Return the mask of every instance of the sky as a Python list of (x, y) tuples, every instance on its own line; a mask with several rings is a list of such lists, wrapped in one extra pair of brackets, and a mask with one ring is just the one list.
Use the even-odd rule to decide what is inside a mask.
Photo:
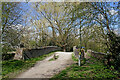
[(1, 2), (29, 2), (27, 1), (32, 2), (41, 2), (39, 1), (44, 2), (77, 2), (75, 1), (82, 2), (97, 2), (95, 1), (100, 2), (106, 2), (104, 1), (109, 2), (114, 2), (112, 1), (117, 2), (120, 0), (1, 0)]
[[(32, 3), (31, 2), (25, 3), (26, 2), (21, 2), (21, 4), (19, 6), (25, 11), (27, 12), (24, 12), (20, 13), (24, 16), (22, 16), (24, 19), (25, 21), (23, 21), (23, 23), (21, 25), (25, 26), (31, 26), (31, 27), (32, 30), (35, 26), (32, 25), (32, 27), (31, 24), (31, 19), (33, 19), (33, 22), (35, 20), (39, 20), (41, 18), (38, 17), (34, 19), (33, 18), (35, 17), (33, 15), (37, 16), (36, 15), (42, 16), (38, 14), (32, 7)], [(117, 1), (116, 3), (110, 2), (110, 5), (114, 7), (117, 7), (118, 5)], [(111, 14), (115, 14), (113, 13), (118, 12), (116, 11), (112, 9), (111, 8), (111, 12), (110, 10)], [(113, 26), (117, 28), (120, 27), (120, 23), (117, 23), (119, 24), (118, 25)], [(30, 15), (26, 18), (28, 19), (24, 18), (26, 15)], [(27, 25), (24, 23), (25, 22), (26, 21), (27, 21)], [(120, 18), (119, 20), (118, 18), (118, 22), (119, 22)], [(50, 28), (49, 28), (50, 30), (52, 29)], [(120, 32), (119, 29), (118, 32)], [(119, 17), (119, 16), (118, 15), (118, 17)]]

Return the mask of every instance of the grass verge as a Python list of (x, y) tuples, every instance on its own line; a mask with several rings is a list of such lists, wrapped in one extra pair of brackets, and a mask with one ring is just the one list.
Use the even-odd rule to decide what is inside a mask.
[(120, 73), (117, 71), (113, 69), (114, 70), (109, 69), (100, 61), (94, 58), (91, 58), (85, 61), (87, 62), (85, 64), (83, 60), (82, 65), (83, 66), (78, 66), (78, 64), (76, 62), (78, 62), (78, 61), (74, 56), (73, 54), (72, 57), (72, 58), (75, 63), (73, 64), (69, 67), (68, 67), (64, 70), (60, 72), (60, 73), (56, 75), (52, 78), (50, 79), (52, 80), (56, 80), (56, 79), (60, 80), (64, 80), (62, 79), (67, 80), (77, 79), (79, 78), (83, 80), (83, 79), (87, 80), (86, 79), (88, 80), (91, 79), (91, 80), (93, 79), (98, 80), (103, 79), (107, 80), (105, 79), (113, 79), (111, 80), (116, 79), (120, 79)]
[(55, 51), (56, 52), (55, 50), (54, 52), (52, 52), (48, 54), (46, 54), (36, 58), (32, 58), (24, 61), (25, 60), (15, 60), (3, 61), (2, 64), (2, 78), (5, 78), (3, 79), (8, 78), (15, 77), (16, 75), (28, 69), (33, 66), (35, 66), (33, 65), (37, 62), (35, 61), (40, 61), (46, 58), (47, 57), (52, 55), (52, 53), (53, 55)]

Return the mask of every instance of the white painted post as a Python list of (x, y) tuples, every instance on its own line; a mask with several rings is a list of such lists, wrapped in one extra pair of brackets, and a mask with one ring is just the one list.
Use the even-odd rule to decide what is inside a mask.
[(80, 54), (79, 56), (78, 64), (80, 67)]

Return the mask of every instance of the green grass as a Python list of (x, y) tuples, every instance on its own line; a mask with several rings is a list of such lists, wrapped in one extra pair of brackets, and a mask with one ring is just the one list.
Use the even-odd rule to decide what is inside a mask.
[(90, 53), (86, 52), (89, 57), (91, 57)]
[(50, 78), (54, 80), (55, 79), (63, 80), (62, 79), (70, 80), (68, 79), (75, 79), (79, 78), (87, 80), (85, 79), (89, 80), (90, 79), (96, 79), (94, 80), (98, 79), (96, 80), (105, 79), (114, 79), (112, 78), (116, 79), (120, 79), (120, 74), (119, 72), (115, 70), (111, 70), (109, 69), (105, 66), (104, 65), (102, 62), (97, 60), (98, 59), (92, 58), (91, 58), (87, 60), (83, 60), (82, 65), (83, 66), (78, 66), (77, 61), (78, 63), (77, 58), (76, 60), (73, 54), (72, 57), (72, 58), (75, 63), (71, 65), (72, 66), (66, 68), (66, 69), (62, 71), (58, 74), (56, 75), (52, 78)]
[(73, 61), (78, 61), (78, 58), (75, 57), (73, 53), (72, 56)]
[[(19, 74), (20, 72), (30, 68), (30, 67), (35, 66), (33, 65), (37, 62), (35, 61), (39, 61), (42, 60), (49, 56), (53, 54), (55, 52), (50, 52), (52, 53), (46, 54), (36, 58), (32, 58), (24, 61), (25, 60), (15, 60), (3, 61), (2, 64), (2, 77), (5, 78), (10, 78), (12, 75), (12, 77), (16, 76), (16, 74)], [(13, 76), (13, 75), (14, 75), (14, 76)]]
[(50, 59), (49, 60), (49, 61), (53, 61), (59, 58), (59, 54), (58, 56), (57, 54), (56, 59), (54, 57)]

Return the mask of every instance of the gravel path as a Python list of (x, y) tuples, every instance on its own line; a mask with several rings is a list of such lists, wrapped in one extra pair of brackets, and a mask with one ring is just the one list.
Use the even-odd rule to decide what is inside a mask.
[(55, 52), (56, 55), (59, 55), (59, 58), (58, 59), (53, 61), (49, 61), (49, 58), (50, 60), (53, 56), (53, 55), (49, 57), (42, 61), (38, 61), (35, 66), (31, 68), (25, 72), (24, 72), (17, 77), (18, 78), (50, 78), (61, 71), (62, 70), (64, 69), (71, 64), (72, 64), (72, 60), (71, 56), (72, 52)]

